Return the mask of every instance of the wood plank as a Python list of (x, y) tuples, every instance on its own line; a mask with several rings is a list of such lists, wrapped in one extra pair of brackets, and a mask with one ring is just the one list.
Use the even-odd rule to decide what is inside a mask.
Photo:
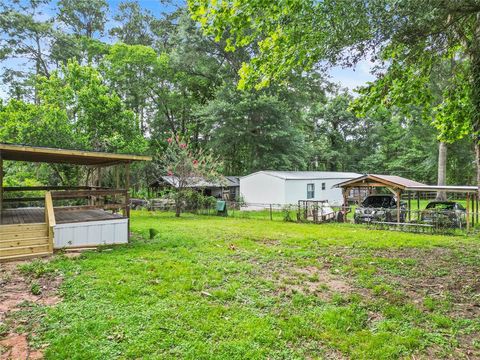
[(5, 225), (1, 225), (0, 228), (0, 233), (10, 232), (14, 231), (15, 232), (20, 230), (21, 231), (30, 231), (41, 230), (45, 229), (46, 224), (44, 223), (32, 223), (28, 224), (23, 224)]
[(44, 201), (44, 198), (42, 197), (18, 197), (14, 198), (4, 198), (3, 202), (5, 203), (9, 203), (28, 202), (33, 202)]
[(54, 227), (56, 224), (55, 214), (54, 210), (52, 197), (51, 192), (47, 192), (45, 195), (45, 221), (47, 225), (48, 243), (48, 248), (49, 252), (53, 253), (54, 241)]
[(5, 257), (9, 256), (18, 255), (31, 254), (49, 252), (49, 246), (48, 244), (44, 244), (42, 245), (36, 245), (24, 246), (16, 247), (5, 249), (1, 249), (0, 254), (1, 257)]
[(73, 198), (91, 196), (111, 195), (111, 196), (119, 194), (124, 194), (126, 189), (97, 189), (95, 190), (83, 190), (61, 191), (52, 191), (52, 198), (56, 199)]
[(37, 245), (44, 245), (48, 244), (49, 238), (47, 237), (37, 237), (33, 238), (22, 239), (10, 240), (0, 240), (0, 249), (7, 248), (24, 246)]
[(2, 150), (3, 158), (7, 160), (27, 161), (38, 162), (64, 163), (90, 165), (98, 165), (111, 163), (137, 161), (151, 161), (152, 157), (148, 156), (124, 154), (118, 154), (97, 152), (76, 150), (29, 146), (22, 145), (0, 144), (0, 152)]
[(24, 254), (20, 255), (6, 256), (0, 257), (0, 263), (5, 262), (14, 261), (25, 260), (34, 258), (45, 257), (52, 255), (52, 254), (48, 252), (43, 252), (45, 253)]
[(21, 186), (19, 187), (4, 187), (3, 190), (5, 192), (12, 192), (33, 191), (40, 191), (61, 190), (88, 190), (92, 188), (88, 186)]
[(0, 240), (12, 240), (23, 239), (48, 236), (47, 230), (46, 227), (41, 231), (37, 230), (33, 231), (23, 231), (15, 232), (1, 233), (0, 236)]

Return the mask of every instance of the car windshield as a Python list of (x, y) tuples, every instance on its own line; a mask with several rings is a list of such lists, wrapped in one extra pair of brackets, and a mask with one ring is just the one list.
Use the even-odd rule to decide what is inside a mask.
[[(427, 205), (426, 209), (445, 210), (454, 210), (455, 208), (455, 203), (453, 202), (432, 202)], [(458, 208), (461, 210), (464, 208), (459, 204), (458, 203)]]
[(362, 205), (365, 207), (371, 207), (378, 208), (389, 207), (393, 204), (393, 200), (391, 196), (369, 196), (363, 201)]

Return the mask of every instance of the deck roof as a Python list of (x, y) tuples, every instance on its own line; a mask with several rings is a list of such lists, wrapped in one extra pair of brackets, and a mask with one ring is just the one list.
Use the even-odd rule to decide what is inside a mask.
[(6, 160), (51, 163), (58, 163), (80, 165), (94, 165), (99, 166), (110, 165), (120, 163), (127, 163), (135, 161), (150, 161), (153, 159), (149, 156), (125, 154), (119, 154), (100, 152), (74, 150), (54, 148), (33, 146), (13, 144), (0, 143), (0, 154), (2, 159)]

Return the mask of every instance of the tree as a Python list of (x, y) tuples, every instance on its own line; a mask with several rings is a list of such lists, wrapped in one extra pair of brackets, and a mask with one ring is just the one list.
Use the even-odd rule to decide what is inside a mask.
[(220, 174), (221, 164), (215, 156), (211, 152), (200, 150), (195, 150), (190, 147), (188, 142), (173, 134), (167, 140), (168, 144), (159, 163), (161, 172), (173, 177), (175, 184), (175, 207), (176, 211), (175, 216), (179, 217), (182, 209), (182, 205), (186, 200), (187, 192), (192, 185), (197, 185), (203, 182), (222, 182), (223, 178)]
[[(356, 109), (359, 114), (363, 114), (367, 110), (375, 109), (381, 106), (392, 108), (408, 117), (422, 117), (427, 124), (438, 124), (442, 119), (449, 118), (451, 122), (458, 123), (464, 120), (460, 117), (465, 115), (462, 110), (463, 102), (453, 102), (449, 92), (445, 92), (445, 88), (449, 90), (455, 80), (452, 76), (455, 72), (455, 67), (459, 65), (455, 59), (438, 63), (426, 58), (414, 64), (408, 63), (402, 53), (386, 52), (383, 55), (390, 65), (387, 71), (375, 81), (359, 90), (361, 96), (356, 99), (352, 107)], [(437, 135), (439, 139), (438, 146), (438, 162), (437, 185), (446, 185), (447, 173), (447, 142), (454, 142), (440, 130)], [(446, 193), (441, 191), (437, 193), (437, 200), (446, 200)]]
[(406, 61), (412, 64), (423, 63), (425, 58), (437, 63), (452, 57), (467, 59), (468, 64), (455, 74), (455, 89), (450, 94), (453, 103), (463, 102), (462, 110), (466, 117), (439, 117), (437, 123), (445, 138), (454, 139), (464, 136), (474, 135), (477, 163), (477, 181), (480, 187), (480, 4), (475, 0), (450, 0), (442, 1), (392, 0), (306, 1), (302, 0), (284, 1), (238, 1), (189, 0), (189, 7), (193, 17), (201, 23), (206, 33), (214, 35), (218, 40), (227, 34), (227, 43), (229, 50), (258, 44), (251, 60), (241, 68), (239, 87), (251, 86), (264, 87), (274, 80), (281, 79), (292, 72), (310, 69), (316, 65), (352, 65), (367, 57), (375, 59), (384, 51), (401, 52)]
[(122, 43), (133, 45), (144, 45), (149, 46), (153, 44), (153, 35), (151, 31), (150, 26), (154, 19), (153, 15), (148, 11), (142, 9), (137, 1), (126, 1), (119, 4), (119, 13), (112, 18), (119, 23), (118, 25), (109, 30), (110, 35), (117, 37)]
[(296, 112), (290, 108), (276, 95), (265, 91), (261, 93), (243, 92), (225, 86), (219, 90), (214, 100), (198, 110), (199, 117), (204, 118), (210, 130), (208, 137), (211, 145), (224, 159), (226, 173), (238, 175), (265, 169), (289, 170), (306, 168), (307, 160), (307, 146), (304, 141), (300, 127), (293, 116)]
[(139, 45), (128, 45), (120, 43), (112, 46), (103, 61), (101, 68), (112, 87), (121, 97), (128, 108), (134, 112), (141, 130), (144, 135), (148, 128), (147, 119), (147, 112), (155, 111), (155, 108), (151, 101), (154, 96), (157, 89), (161, 88), (167, 76), (169, 57), (165, 54), (158, 56), (154, 50), (150, 47)]
[[(33, 63), (33, 77), (40, 75), (49, 76), (49, 58), (46, 52), (54, 35), (53, 25), (51, 20), (41, 20), (43, 17), (42, 7), (48, 1), (40, 1), (32, 0), (25, 3), (16, 2), (7, 5), (7, 3), (0, 5), (0, 29), (2, 32), (2, 37), (0, 37), (0, 60), (11, 58), (21, 58), (26, 59), (28, 63)], [(11, 94), (18, 99), (27, 98), (31, 95), (29, 89), (31, 85), (32, 73), (26, 66), (22, 69), (7, 68), (3, 73), (4, 81), (12, 84)], [(35, 90), (33, 97), (34, 101), (37, 101), (37, 95)]]
[(58, 2), (59, 12), (59, 19), (76, 34), (85, 36), (91, 39), (97, 31), (102, 35), (106, 21), (106, 15), (108, 12), (108, 3), (104, 0), (61, 0)]
[(107, 86), (97, 70), (89, 66), (82, 66), (75, 61), (71, 61), (60, 71), (54, 71), (49, 78), (45, 77), (39, 77), (39, 89), (42, 107), (57, 109), (65, 114), (79, 144), (81, 148), (99, 151), (122, 152), (141, 152), (145, 146), (144, 140), (137, 125), (134, 120), (133, 113), (126, 109), (118, 95)]
[(328, 101), (315, 104), (308, 115), (309, 119), (313, 122), (314, 126), (315, 142), (314, 141), (316, 159), (322, 170), (333, 171), (363, 171), (359, 166), (362, 158), (368, 155), (377, 143), (372, 143), (373, 138), (377, 142), (381, 140), (375, 137), (374, 131), (376, 125), (369, 116), (365, 116), (362, 118), (357, 117), (349, 109), (349, 105), (353, 98), (346, 93), (336, 93)]

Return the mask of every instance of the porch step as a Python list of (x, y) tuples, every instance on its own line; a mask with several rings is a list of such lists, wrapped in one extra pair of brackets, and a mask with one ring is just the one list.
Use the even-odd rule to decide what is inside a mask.
[(52, 253), (48, 252), (40, 252), (42, 253), (24, 254), (16, 255), (4, 256), (0, 256), (0, 262), (4, 262), (21, 260), (25, 260), (34, 258), (45, 257), (52, 255)]
[(48, 244), (50, 239), (46, 236), (43, 237), (36, 237), (30, 238), (16, 239), (0, 240), (0, 252), (2, 248), (3, 249), (15, 247), (27, 246), (36, 245), (41, 245)]
[(0, 258), (2, 258), (14, 255), (19, 255), (34, 254), (47, 252), (49, 251), (49, 247), (48, 243), (40, 245), (20, 246), (0, 249)]
[(19, 230), (20, 228), (25, 231), (30, 231), (41, 230), (46, 227), (46, 223), (29, 223), (27, 224), (14, 224), (0, 225), (0, 234), (4, 233), (15, 232)]
[[(10, 240), (25, 239), (48, 236), (48, 229), (46, 224), (39, 224), (35, 226), (22, 224), (20, 225), (15, 225), (13, 228), (9, 225), (4, 226), (0, 226), (0, 240)], [(4, 227), (9, 227), (5, 230)]]

